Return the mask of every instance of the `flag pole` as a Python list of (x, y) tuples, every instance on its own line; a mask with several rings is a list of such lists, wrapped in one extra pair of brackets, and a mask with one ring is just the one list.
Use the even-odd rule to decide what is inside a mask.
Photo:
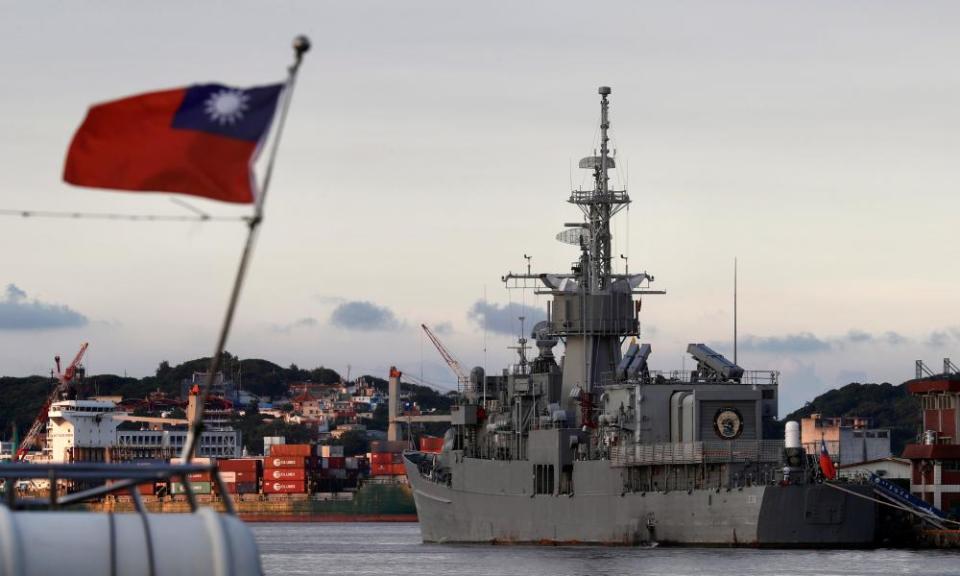
[(248, 220), (248, 232), (232, 289), (228, 305), (212, 359), (202, 387), (193, 402), (188, 405), (189, 432), (181, 456), (184, 462), (190, 462), (194, 456), (203, 426), (202, 415), (205, 402), (222, 361), (222, 355), (231, 326), (248, 265), (255, 245), (259, 226), (263, 219), (263, 205), (270, 183), (280, 140), (288, 111), (296, 78), (303, 56), (310, 48), (310, 40), (301, 34), (294, 39), (293, 44), (295, 59), (288, 69), (288, 76), (284, 87), (277, 129), (271, 148), (262, 186), (255, 203), (254, 215)]

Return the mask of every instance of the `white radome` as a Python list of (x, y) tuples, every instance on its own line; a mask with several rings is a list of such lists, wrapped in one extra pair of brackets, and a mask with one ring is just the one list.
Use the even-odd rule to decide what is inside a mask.
[(205, 104), (205, 111), (212, 121), (222, 125), (233, 124), (242, 119), (245, 111), (248, 109), (248, 103), (249, 97), (243, 90), (229, 89), (224, 89), (210, 95)]

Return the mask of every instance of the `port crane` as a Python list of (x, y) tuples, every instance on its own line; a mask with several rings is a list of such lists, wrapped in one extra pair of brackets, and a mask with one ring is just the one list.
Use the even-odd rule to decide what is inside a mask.
[(76, 376), (81, 361), (88, 347), (88, 343), (85, 342), (69, 365), (61, 373), (60, 357), (56, 355), (55, 359), (57, 384), (45, 400), (31, 427), (18, 448), (14, 460), (18, 461), (22, 460), (32, 445), (36, 443), (47, 421), (48, 412), (50, 407), (58, 398), (61, 394), (65, 393)]
[(445, 347), (439, 339), (425, 324), (420, 324), (423, 330), (434, 345), (447, 364), (457, 377), (458, 383), (458, 388), (460, 392), (466, 391), (470, 385), (470, 380), (468, 376), (461, 365)]

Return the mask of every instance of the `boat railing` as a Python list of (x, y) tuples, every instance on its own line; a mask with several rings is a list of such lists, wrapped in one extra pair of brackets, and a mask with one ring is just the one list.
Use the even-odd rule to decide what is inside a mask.
[(756, 385), (777, 385), (779, 378), (779, 371), (771, 370), (756, 370), (744, 371), (743, 375), (736, 381), (712, 381), (699, 378), (696, 371), (674, 370), (670, 371), (660, 370), (653, 370), (639, 379), (645, 384), (670, 383), (682, 383), (686, 384), (705, 383)]
[[(228, 493), (216, 463), (169, 464), (164, 462), (139, 464), (92, 462), (48, 463), (43, 464), (17, 462), (0, 464), (0, 474), (7, 506), (12, 510), (56, 509), (100, 498), (111, 494), (124, 493), (131, 495), (136, 511), (141, 514), (146, 514), (146, 509), (137, 487), (141, 484), (172, 480), (180, 481), (191, 510), (195, 512), (200, 507), (188, 476), (196, 474), (210, 474), (221, 495)], [(49, 480), (49, 495), (45, 498), (18, 498), (17, 484), (22, 480)], [(236, 514), (231, 498), (223, 498), (223, 504), (228, 514)], [(91, 486), (71, 492), (66, 489), (78, 487)]]
[(782, 460), (783, 448), (783, 441), (773, 440), (734, 440), (730, 441), (708, 441), (681, 443), (631, 444), (610, 447), (610, 461), (617, 466), (692, 464), (735, 462), (778, 462)]

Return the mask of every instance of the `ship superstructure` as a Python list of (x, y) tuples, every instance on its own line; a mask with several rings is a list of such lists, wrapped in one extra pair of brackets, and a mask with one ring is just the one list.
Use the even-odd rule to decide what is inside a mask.
[[(580, 254), (567, 273), (511, 273), (502, 277), (508, 288), (534, 289), (548, 296), (547, 319), (532, 328), (537, 356), (528, 360), (528, 339), (520, 337), (517, 364), (491, 377), (475, 367), (464, 390), (465, 403), (454, 408), (443, 451), (436, 456), (411, 451), (405, 458), (425, 541), (626, 543), (657, 542), (681, 544), (863, 546), (873, 542), (875, 512), (866, 487), (851, 486), (847, 493), (814, 482), (817, 470), (799, 446), (788, 446), (770, 433), (777, 418), (778, 373), (774, 371), (747, 371), (700, 342), (687, 348), (696, 365), (691, 371), (658, 371), (650, 368), (651, 344), (640, 341), (640, 297), (664, 292), (651, 290), (652, 274), (613, 273), (611, 218), (631, 202), (626, 190), (612, 188), (609, 173), (616, 165), (609, 149), (609, 87), (601, 87), (600, 152), (581, 160), (578, 166), (592, 173), (592, 188), (572, 191), (568, 201), (582, 210), (582, 221), (567, 224), (557, 239), (579, 246)], [(552, 350), (563, 342), (563, 355), (559, 364)]]

